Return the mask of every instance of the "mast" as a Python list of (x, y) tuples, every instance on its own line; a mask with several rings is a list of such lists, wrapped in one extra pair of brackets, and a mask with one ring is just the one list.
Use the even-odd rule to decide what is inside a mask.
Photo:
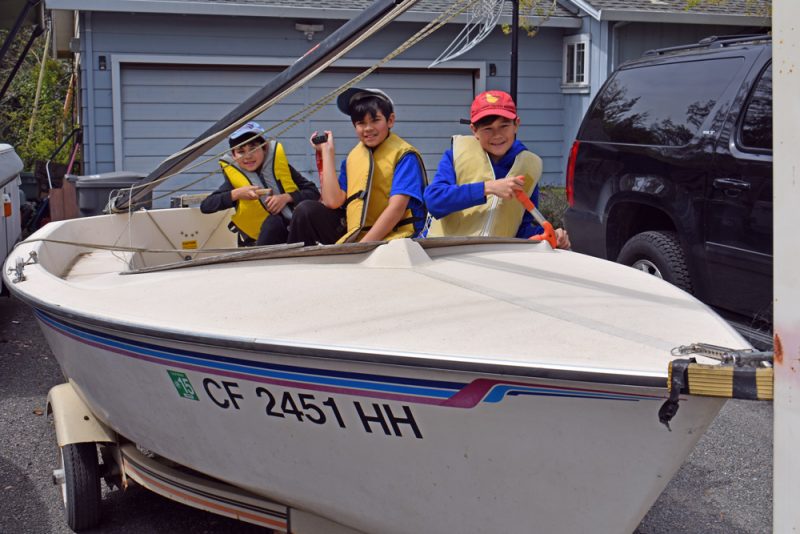
[(148, 185), (134, 191), (131, 199), (126, 196), (116, 198), (112, 212), (126, 211), (130, 203), (135, 203), (149, 194), (155, 186), (154, 181), (165, 176), (178, 172), (206, 151), (224, 139), (243, 123), (254, 118), (266, 109), (279, 101), (350, 50), (366, 38), (379, 30), (415, 4), (417, 0), (376, 0), (357, 16), (346, 23), (296, 61), (262, 88), (192, 141), (185, 148), (169, 157), (147, 176), (143, 183)]

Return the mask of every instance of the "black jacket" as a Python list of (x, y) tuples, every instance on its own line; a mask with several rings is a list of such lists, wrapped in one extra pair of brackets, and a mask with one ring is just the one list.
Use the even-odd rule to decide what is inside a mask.
[[(234, 207), (236, 203), (232, 201), (230, 192), (234, 189), (232, 185), (226, 177), (221, 186), (202, 201), (200, 208), (203, 213), (211, 213), (227, 209)], [(315, 184), (304, 177), (295, 169), (290, 164), (289, 168), (291, 173), (292, 179), (298, 187), (297, 191), (290, 193), (293, 202), (288, 206), (292, 209), (304, 200), (318, 200), (320, 196), (319, 190)], [(284, 193), (282, 189), (279, 194)], [(279, 182), (278, 187), (282, 188)]]

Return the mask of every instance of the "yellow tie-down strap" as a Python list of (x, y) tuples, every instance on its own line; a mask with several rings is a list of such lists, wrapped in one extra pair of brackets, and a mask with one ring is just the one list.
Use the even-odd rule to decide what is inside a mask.
[[(755, 400), (773, 400), (774, 369), (770, 367), (738, 366), (730, 365), (710, 365), (695, 363), (688, 363), (685, 367), (685, 382), (681, 392), (693, 395)], [(671, 362), (669, 368), (668, 389), (672, 389), (673, 379), (673, 365), (677, 362)]]

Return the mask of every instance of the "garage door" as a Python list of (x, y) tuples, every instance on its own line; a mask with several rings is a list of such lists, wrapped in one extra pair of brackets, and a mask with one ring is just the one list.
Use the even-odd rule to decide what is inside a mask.
[[(124, 64), (121, 70), (122, 168), (129, 171), (149, 173), (165, 158), (183, 147), (274, 77), (281, 69), (142, 65)], [(360, 86), (382, 88), (395, 102), (397, 121), (394, 131), (416, 146), (422, 154), (430, 176), (434, 173), (442, 152), (448, 147), (450, 135), (469, 131), (458, 120), (468, 116), (468, 109), (474, 94), (474, 72), (467, 70), (440, 71), (385, 69), (369, 76)], [(280, 135), (292, 165), (307, 177), (317, 182), (313, 153), (307, 140), (314, 130), (332, 130), (337, 141), (337, 154), (341, 161), (355, 142), (355, 135), (349, 119), (338, 111), (332, 102), (305, 122)], [(358, 71), (330, 70), (311, 81), (257, 120), (266, 128), (274, 126), (353, 77)], [(155, 205), (160, 208), (169, 204), (170, 190), (185, 187), (186, 192), (202, 192), (212, 190), (222, 183), (215, 157), (228, 146), (221, 144), (196, 161), (208, 161), (170, 180), (156, 190), (156, 194), (164, 197)], [(278, 126), (273, 132), (280, 132), (285, 126)]]

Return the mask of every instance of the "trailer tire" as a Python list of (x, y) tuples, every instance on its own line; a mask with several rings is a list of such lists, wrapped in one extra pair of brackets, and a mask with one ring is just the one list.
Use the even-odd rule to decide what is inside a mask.
[(89, 529), (97, 525), (100, 520), (101, 495), (97, 448), (96, 443), (84, 443), (68, 444), (61, 448), (61, 455), (63, 474), (63, 480), (61, 486), (67, 524), (73, 531), (77, 532)]

